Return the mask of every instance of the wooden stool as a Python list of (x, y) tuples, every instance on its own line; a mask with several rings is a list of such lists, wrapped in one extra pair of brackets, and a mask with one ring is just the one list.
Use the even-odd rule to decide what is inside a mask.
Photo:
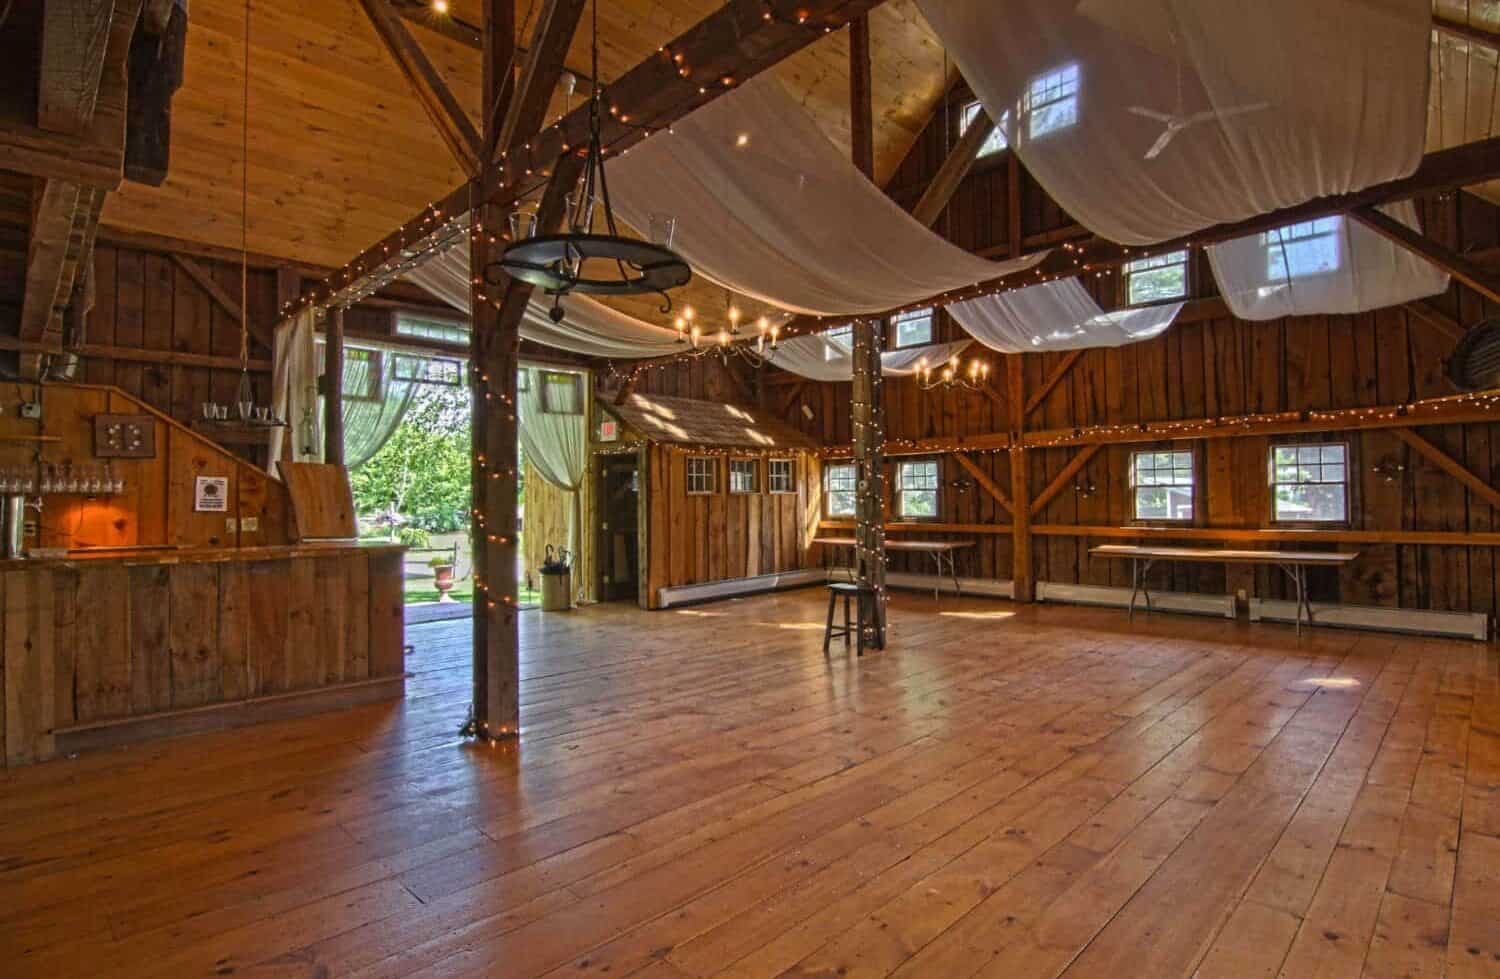
[[(829, 600), (823, 650), (827, 656), (831, 639), (835, 637), (842, 637), (847, 648), (851, 634), (855, 636), (857, 655), (862, 656), (865, 643), (865, 627), (868, 623), (874, 630), (876, 648), (884, 648), (884, 634), (879, 622), (875, 590), (867, 585), (840, 582), (829, 584)], [(835, 627), (834, 622), (835, 605), (841, 596), (843, 600), (843, 627)], [(856, 622), (851, 627), (850, 604), (852, 598), (856, 603)]]

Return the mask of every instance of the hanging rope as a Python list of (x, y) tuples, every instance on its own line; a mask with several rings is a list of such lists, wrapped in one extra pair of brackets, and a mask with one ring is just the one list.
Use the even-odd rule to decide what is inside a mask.
[(240, 345), (239, 354), (242, 377), (242, 389), (248, 377), (249, 344), (248, 317), (248, 122), (250, 79), (250, 56), (251, 0), (245, 0), (244, 42), (244, 63), (242, 97), (242, 229)]

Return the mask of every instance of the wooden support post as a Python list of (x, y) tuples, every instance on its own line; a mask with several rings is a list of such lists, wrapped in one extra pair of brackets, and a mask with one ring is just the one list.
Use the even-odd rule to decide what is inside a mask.
[(344, 465), (344, 436), (342, 383), (344, 362), (343, 350), (345, 307), (339, 306), (329, 309), (325, 340), (324, 385), (325, 431), (324, 463)]
[(1013, 599), (1019, 602), (1033, 602), (1035, 593), (1033, 575), (1031, 519), (1031, 506), (1029, 500), (1029, 454), (1022, 440), (1026, 415), (1024, 363), (1022, 355), (1013, 354), (1006, 357), (1008, 398), (1010, 407), (1011, 443), (1010, 457), (1011, 481), (1013, 565), (1012, 571)]
[[(470, 215), (477, 225), (470, 237), (471, 298), (472, 468), (472, 572), (476, 583), (473, 607), (473, 733), (482, 738), (519, 735), (519, 639), (514, 596), (516, 580), (516, 468), (519, 464), (514, 416), (517, 335), (498, 336), (500, 313), (490, 295), (504, 288), (486, 285), (485, 269), (498, 258), (499, 249), (489, 244), (485, 229), (502, 227), (505, 219), (499, 207), (485, 204)], [(508, 85), (515, 43), (515, 0), (484, 0), (482, 106), (495, 105)], [(499, 135), (490, 128), (500, 125), (510, 107), (498, 105), (485, 121), (484, 145), (494, 145)]]
[(859, 320), (853, 326), (853, 373), (851, 414), (854, 433), (854, 458), (857, 468), (855, 527), (856, 531), (856, 570), (859, 583), (876, 589), (877, 637), (883, 637), (885, 620), (885, 497), (884, 414), (882, 396), (881, 352), (884, 348), (885, 321), (879, 320)]
[(852, 153), (855, 166), (868, 178), (874, 180), (872, 85), (870, 33), (868, 16), (862, 15), (850, 21), (850, 80)]

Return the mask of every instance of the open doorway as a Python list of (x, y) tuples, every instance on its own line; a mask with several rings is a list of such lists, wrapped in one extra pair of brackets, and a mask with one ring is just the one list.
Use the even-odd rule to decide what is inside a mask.
[(598, 593), (601, 601), (638, 601), (640, 571), (638, 545), (640, 485), (639, 457), (632, 453), (624, 455), (600, 455), (597, 492), (599, 522), (597, 536), (599, 578)]

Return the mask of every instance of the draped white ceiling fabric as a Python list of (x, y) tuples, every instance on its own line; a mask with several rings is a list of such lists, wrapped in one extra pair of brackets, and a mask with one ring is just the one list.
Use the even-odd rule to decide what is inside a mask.
[(919, 0), (923, 12), (1020, 158), (1053, 199), (1085, 227), (1126, 245), (1158, 242), (1330, 194), (1349, 192), (1408, 175), (1419, 165), (1424, 146), (1432, 4), (1427, 0), (945, 0)]
[(946, 309), (967, 333), (984, 345), (1002, 353), (1039, 352), (1117, 346), (1149, 339), (1163, 333), (1173, 322), (1184, 304), (1177, 302), (1104, 312), (1075, 278), (1067, 278), (949, 305)]
[[(768, 351), (768, 360), (775, 366), (820, 382), (851, 381), (853, 374), (852, 356), (848, 344), (821, 334), (796, 337), (780, 342), (775, 351)], [(882, 352), (882, 374), (886, 376), (901, 376), (914, 374), (924, 365), (937, 368), (964, 350), (972, 341), (966, 339), (954, 342), (928, 345)]]
[(1035, 265), (1042, 253), (997, 264), (948, 243), (917, 221), (867, 179), (826, 136), (769, 72), (720, 97), (608, 164), (613, 207), (635, 229), (649, 229), (653, 213), (676, 218), (675, 248), (698, 273), (736, 292), (796, 313), (830, 315), (881, 312)]
[[(1363, 312), (1445, 292), (1448, 285), (1448, 274), (1356, 221), (1335, 215), (1209, 246), (1207, 250), (1216, 281), (1230, 310), (1241, 319), (1264, 320), (1293, 315)], [(1414, 230), (1421, 230), (1413, 203), (1406, 201), (1381, 208), (1384, 212)]]
[[(562, 324), (553, 323), (548, 316), (550, 302), (534, 299), (528, 306), (520, 326), (520, 336), (540, 344), (589, 356), (624, 359), (657, 357), (681, 351), (676, 332), (651, 325), (584, 296), (568, 296), (561, 299), (566, 315)], [(461, 312), (469, 313), (469, 257), (466, 247), (451, 248), (408, 273), (404, 276)]]

